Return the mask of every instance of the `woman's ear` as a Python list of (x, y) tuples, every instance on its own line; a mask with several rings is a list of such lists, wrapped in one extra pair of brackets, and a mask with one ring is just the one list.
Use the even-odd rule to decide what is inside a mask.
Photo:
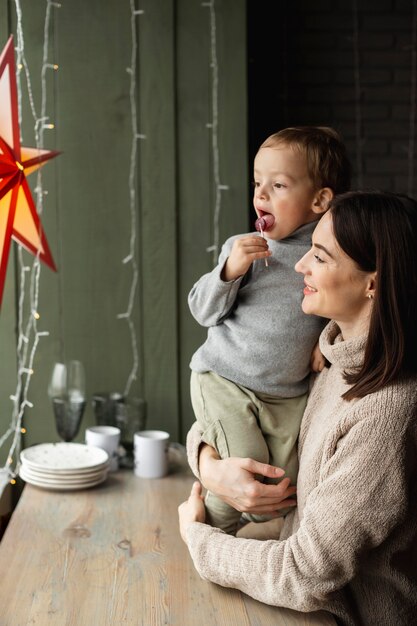
[(375, 295), (377, 280), (377, 274), (378, 273), (374, 272), (369, 274), (369, 277), (367, 283), (366, 290), (366, 294), (368, 298), (373, 299)]
[(324, 213), (328, 208), (328, 206), (334, 195), (332, 189), (328, 187), (320, 189), (316, 194), (314, 200), (312, 208), (313, 212), (320, 214)]

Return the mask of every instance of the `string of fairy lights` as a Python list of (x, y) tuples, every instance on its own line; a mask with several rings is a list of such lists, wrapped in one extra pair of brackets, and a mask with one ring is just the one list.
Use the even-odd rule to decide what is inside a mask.
[[(33, 366), (35, 356), (40, 339), (50, 333), (38, 328), (39, 315), (38, 311), (40, 274), (41, 268), (39, 255), (34, 258), (31, 268), (24, 262), (22, 247), (18, 247), (18, 256), (20, 271), (18, 307), (17, 376), (16, 390), (11, 397), (13, 404), (12, 417), (9, 426), (0, 439), (0, 448), (12, 436), (12, 441), (4, 468), (10, 477), (10, 481), (14, 484), (18, 463), (15, 458), (20, 448), (21, 435), (26, 431), (22, 424), (25, 409), (34, 407), (28, 398), (31, 377), (34, 373)], [(134, 0), (129, 0), (131, 16), (131, 63), (127, 70), (130, 77), (130, 98), (132, 139), (128, 185), (129, 189), (131, 228), (129, 253), (123, 260), (123, 264), (131, 266), (132, 279), (126, 312), (119, 314), (117, 318), (126, 320), (130, 333), (133, 362), (124, 390), (124, 396), (128, 395), (132, 384), (137, 376), (139, 360), (136, 331), (132, 316), (139, 275), (136, 251), (136, 221), (137, 199), (136, 182), (137, 160), (137, 141), (146, 137), (138, 131), (137, 124), (136, 83), (136, 65), (137, 51), (136, 18), (145, 12), (135, 8)], [(26, 81), (29, 103), (34, 122), (34, 132), (37, 149), (42, 149), (44, 145), (44, 130), (54, 128), (47, 114), (47, 100), (46, 75), (48, 70), (58, 70), (57, 64), (50, 63), (48, 57), (51, 10), (62, 7), (59, 3), (47, 0), (44, 27), (43, 58), (41, 73), (41, 100), (40, 115), (37, 114), (33, 93), (30, 71), (26, 58), (23, 31), (23, 19), (20, 0), (15, 0), (16, 18), (16, 53), (19, 126), (22, 120), (22, 96), (21, 75), (23, 70)], [(37, 211), (41, 216), (43, 209), (44, 197), (47, 193), (43, 186), (41, 170), (38, 170), (35, 190)], [(30, 301), (30, 313), (25, 323), (24, 314), (28, 290)], [(27, 278), (30, 273), (29, 286)]]
[(136, 378), (139, 365), (139, 359), (136, 330), (132, 316), (139, 277), (138, 264), (136, 250), (136, 243), (137, 221), (136, 217), (137, 205), (137, 183), (136, 179), (137, 167), (138, 140), (146, 139), (145, 135), (138, 132), (136, 93), (137, 38), (136, 23), (137, 17), (142, 15), (145, 11), (135, 8), (135, 0), (129, 0), (131, 17), (131, 60), (130, 65), (126, 70), (130, 77), (130, 91), (131, 127), (131, 151), (128, 184), (129, 188), (130, 216), (130, 246), (128, 255), (123, 259), (122, 264), (131, 266), (132, 279), (126, 312), (118, 314), (118, 319), (125, 319), (128, 325), (132, 349), (132, 367), (127, 379), (123, 396), (127, 397), (133, 382)]
[[(18, 467), (18, 454), (21, 443), (21, 436), (25, 431), (23, 420), (25, 409), (34, 407), (29, 398), (30, 382), (34, 373), (33, 366), (36, 353), (40, 340), (49, 335), (48, 331), (40, 329), (40, 315), (38, 311), (40, 277), (41, 269), (39, 253), (34, 258), (30, 266), (25, 261), (23, 251), (19, 245), (18, 250), (19, 282), (18, 314), (17, 363), (17, 378), (15, 392), (10, 397), (13, 403), (12, 416), (8, 427), (0, 439), (0, 448), (11, 436), (12, 439), (4, 468), (12, 484), (16, 483), (15, 478)], [(41, 97), (40, 116), (37, 112), (33, 94), (31, 77), (25, 53), (25, 43), (23, 33), (23, 19), (20, 0), (14, 0), (16, 15), (16, 73), (19, 125), (22, 129), (22, 74), (25, 79), (31, 113), (33, 118), (36, 147), (42, 151), (44, 144), (44, 131), (55, 128), (46, 113), (47, 105), (46, 72), (51, 69), (57, 70), (58, 66), (49, 62), (49, 35), (52, 12), (61, 7), (60, 3), (50, 0), (46, 0), (46, 7), (44, 23), (44, 36), (41, 75)], [(47, 193), (43, 186), (41, 169), (38, 169), (35, 191), (36, 195), (36, 207), (38, 214), (42, 214), (45, 197)]]
[(210, 42), (211, 93), (211, 121), (205, 125), (211, 130), (211, 140), (214, 192), (213, 231), (213, 243), (205, 250), (212, 253), (213, 263), (213, 267), (217, 264), (220, 242), (220, 220), (222, 204), (222, 192), (228, 190), (229, 186), (221, 183), (220, 170), (219, 133), (219, 118), (218, 105), (219, 83), (219, 69), (217, 57), (217, 43), (216, 20), (215, 1), (211, 0), (208, 2), (201, 2), (202, 7), (209, 8)]
[[(0, 438), (0, 448), (12, 436), (12, 440), (9, 450), (7, 460), (3, 468), (14, 485), (18, 466), (17, 458), (21, 443), (21, 435), (27, 430), (22, 426), (25, 409), (34, 407), (29, 398), (30, 381), (34, 373), (33, 365), (39, 342), (42, 337), (48, 336), (49, 332), (39, 328), (40, 315), (38, 311), (41, 266), (38, 253), (34, 258), (31, 266), (25, 262), (23, 250), (19, 245), (18, 249), (19, 279), (17, 357), (17, 377), (15, 393), (10, 396), (13, 403), (12, 417), (9, 426)], [(137, 141), (146, 137), (138, 131), (136, 93), (136, 70), (137, 48), (136, 19), (145, 11), (136, 9), (134, 0), (129, 0), (131, 17), (131, 61), (127, 71), (130, 77), (130, 101), (132, 138), (129, 174), (130, 239), (129, 252), (122, 262), (131, 266), (132, 278), (126, 311), (117, 315), (118, 319), (126, 320), (130, 334), (132, 350), (132, 367), (125, 386), (124, 395), (128, 396), (132, 383), (136, 378), (139, 365), (139, 358), (136, 331), (132, 315), (139, 276), (136, 248), (136, 237), (137, 185), (136, 181), (137, 163)], [(25, 43), (23, 33), (23, 17), (20, 0), (14, 0), (16, 15), (16, 74), (19, 124), (22, 128), (22, 73), (25, 79), (30, 109), (33, 117), (36, 147), (41, 151), (44, 146), (44, 131), (55, 128), (47, 113), (47, 71), (58, 69), (58, 65), (49, 61), (49, 36), (52, 11), (61, 7), (60, 3), (47, 0), (44, 25), (43, 58), (41, 72), (41, 96), (40, 115), (38, 115), (33, 94), (31, 75), (25, 53)], [(44, 206), (44, 198), (48, 192), (43, 186), (41, 169), (38, 169), (35, 189), (37, 213), (41, 216)], [(29, 313), (25, 321), (25, 312), (29, 295)]]

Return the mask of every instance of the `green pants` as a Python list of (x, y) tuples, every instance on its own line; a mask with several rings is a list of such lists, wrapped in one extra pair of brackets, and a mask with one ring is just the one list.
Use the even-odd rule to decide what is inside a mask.
[[(193, 371), (191, 375), (191, 399), (197, 422), (203, 432), (202, 440), (215, 448), (221, 458), (234, 457), (247, 457), (282, 468), (293, 484), (297, 482), (298, 462), (296, 445), (301, 421), (307, 400), (307, 394), (293, 398), (282, 398), (259, 393), (255, 393), (212, 372), (198, 373)], [(207, 522), (233, 535), (237, 530), (241, 514), (211, 493), (206, 495)], [(265, 517), (257, 519), (269, 519)]]

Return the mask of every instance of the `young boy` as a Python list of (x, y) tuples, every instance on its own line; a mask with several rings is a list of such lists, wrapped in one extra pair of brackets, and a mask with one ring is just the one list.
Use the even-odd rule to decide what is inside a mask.
[[(283, 468), (295, 485), (298, 468), (296, 445), (300, 424), (306, 402), (312, 353), (326, 320), (302, 313), (303, 279), (294, 271), (294, 265), (311, 246), (311, 236), (317, 221), (325, 211), (334, 194), (348, 191), (350, 183), (350, 166), (345, 147), (337, 133), (333, 129), (325, 127), (296, 127), (282, 130), (266, 139), (259, 149), (254, 161), (254, 207), (263, 229), (261, 233), (233, 236), (224, 243), (216, 269), (201, 277), (189, 293), (189, 307), (196, 320), (208, 329), (207, 341), (194, 353), (191, 362), (191, 400), (198, 424), (203, 432), (203, 440), (215, 448), (221, 458), (233, 456), (248, 457)], [(207, 520), (230, 534), (236, 532), (241, 514), (209, 492), (206, 497)]]

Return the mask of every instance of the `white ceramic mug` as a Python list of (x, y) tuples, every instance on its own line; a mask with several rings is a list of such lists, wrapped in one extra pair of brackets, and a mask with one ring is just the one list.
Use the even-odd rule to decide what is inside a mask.
[(118, 448), (120, 440), (120, 429), (112, 426), (96, 426), (85, 429), (85, 441), (87, 445), (98, 447), (104, 450), (108, 453), (110, 461), (110, 471), (116, 471), (119, 465), (118, 460)]
[(168, 453), (169, 433), (157, 430), (146, 430), (134, 433), (134, 469), (135, 475), (145, 478), (159, 478), (165, 476), (168, 472)]

